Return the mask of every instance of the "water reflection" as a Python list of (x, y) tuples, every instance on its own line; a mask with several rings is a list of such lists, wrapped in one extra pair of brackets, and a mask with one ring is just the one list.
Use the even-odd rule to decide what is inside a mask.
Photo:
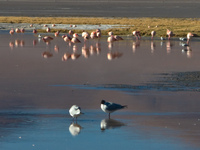
[(156, 47), (155, 42), (151, 41), (151, 53), (154, 53), (155, 47)]
[(133, 41), (133, 43), (132, 48), (134, 54), (136, 50), (140, 45), (140, 40), (135, 40), (137, 41)]
[(118, 128), (122, 126), (125, 126), (125, 124), (119, 121), (112, 119), (103, 119), (102, 121), (101, 119), (100, 126), (101, 130), (103, 131), (107, 129), (111, 129)]
[(124, 53), (116, 52), (111, 52), (107, 53), (107, 58), (108, 60), (112, 60), (116, 58), (120, 58), (123, 54)]
[[(66, 61), (70, 59), (74, 60), (78, 59), (81, 55), (85, 58), (87, 59), (91, 56), (97, 55), (101, 54), (101, 44), (104, 43), (104, 45), (107, 45), (109, 52), (107, 52), (105, 57), (109, 60), (113, 60), (117, 58), (120, 58), (123, 54), (122, 52), (118, 52), (118, 49), (124, 49), (122, 48), (124, 47), (120, 48), (125, 42), (105, 42), (107, 38), (103, 38), (105, 39), (101, 41), (99, 37), (98, 40), (94, 39), (90, 39), (86, 41), (79, 44), (75, 44), (70, 42), (67, 42), (67, 46), (65, 43), (65, 47), (67, 51), (62, 54), (61, 59), (62, 61)], [(64, 38), (52, 38), (50, 34), (50, 36), (42, 35), (39, 34), (37, 37), (37, 35), (33, 35), (32, 45), (36, 48), (40, 47), (35, 45), (43, 44), (39, 42), (42, 40), (46, 45), (46, 51), (42, 53), (43, 58), (48, 58), (53, 57), (53, 53), (47, 51), (51, 51), (52, 48), (56, 54), (63, 50), (62, 47), (63, 41), (64, 43), (66, 42), (62, 39), (71, 35), (65, 35), (61, 36)], [(15, 48), (21, 48), (25, 46), (26, 39), (20, 39), (19, 40), (19, 36), (17, 36), (13, 35), (9, 43), (9, 46), (12, 51)], [(166, 50), (167, 54), (171, 53), (172, 47), (174, 46), (176, 42), (175, 41), (165, 40), (161, 40), (160, 43), (160, 47), (157, 47), (158, 50), (164, 47)], [(187, 45), (182, 41), (182, 43), (179, 43), (179, 47), (183, 47), (182, 52), (184, 54), (186, 54), (187, 58), (191, 58), (193, 55), (192, 56), (191, 46)], [(146, 40), (135, 40), (129, 39), (127, 40), (132, 40), (132, 52), (135, 53), (137, 49), (141, 46), (141, 42), (145, 47), (146, 43)], [(151, 53), (154, 53), (156, 48), (157, 41), (149, 40)], [(50, 45), (50, 42), (52, 42), (54, 46)], [(69, 52), (72, 50), (74, 52)], [(85, 39), (81, 39), (81, 41), (83, 40)], [(22, 38), (21, 35), (20, 38)], [(25, 34), (23, 37), (24, 38)]]
[(42, 53), (42, 56), (45, 58), (49, 58), (53, 56), (54, 55), (50, 52), (45, 51), (45, 52)]
[(191, 50), (190, 46), (186, 46), (186, 48), (185, 46), (183, 50), (182, 48), (182, 53), (185, 53), (189, 59), (190, 58), (192, 57), (192, 48)]
[(70, 132), (72, 136), (78, 136), (76, 135), (80, 134), (82, 128), (78, 123), (74, 123), (74, 121), (69, 127), (69, 132)]
[(166, 49), (167, 53), (170, 53), (171, 51), (172, 45), (170, 41), (168, 40), (166, 43)]

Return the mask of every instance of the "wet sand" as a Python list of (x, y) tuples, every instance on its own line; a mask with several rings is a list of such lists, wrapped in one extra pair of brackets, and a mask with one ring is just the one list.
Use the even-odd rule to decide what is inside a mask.
[(62, 17), (160, 17), (183, 18), (198, 18), (200, 13), (200, 2), (195, 0), (190, 1), (184, 0), (143, 0), (137, 1), (139, 0), (123, 1), (119, 0), (103, 1), (92, 0), (76, 1), (69, 0), (65, 1), (61, 0), (50, 0), (34, 1), (34, 2), (27, 0), (23, 1), (17, 0), (1, 1), (0, 10), (0, 16), (22, 16), (37, 17), (41, 16)]
[[(126, 40), (115, 42), (111, 45), (106, 42), (107, 36), (103, 36), (100, 40), (89, 40), (84, 45), (83, 38), (80, 39), (82, 43), (74, 44), (70, 44), (63, 41), (61, 37), (54, 37), (50, 44), (46, 44), (31, 33), (9, 35), (8, 32), (0, 33), (1, 51), (0, 59), (1, 75), (0, 98), (1, 148), (7, 150), (15, 148), (24, 149), (47, 149), (52, 150), (59, 146), (60, 150), (65, 149), (87, 147), (89, 144), (91, 148), (101, 149), (101, 142), (111, 149), (122, 149), (123, 144), (129, 148), (146, 149), (190, 149), (194, 150), (199, 149), (199, 131), (200, 111), (198, 85), (194, 84), (183, 84), (178, 81), (190, 78), (183, 72), (191, 72), (192, 80), (198, 81), (199, 61), (199, 41), (191, 41), (189, 52), (184, 49), (176, 38), (170, 41), (152, 40), (145, 38), (140, 41), (136, 41), (134, 37), (124, 37)], [(112, 120), (107, 120), (107, 115), (100, 108), (100, 102), (102, 99), (109, 100), (118, 103), (128, 105), (128, 108), (121, 111), (116, 112), (111, 115)], [(85, 114), (80, 117), (77, 122), (79, 130), (72, 125), (72, 118), (68, 115), (68, 110), (73, 103), (79, 105)], [(77, 59), (62, 61), (62, 58), (65, 53), (75, 53), (80, 55)], [(106, 57), (108, 53), (115, 54), (123, 54), (110, 60)], [(43, 57), (44, 52), (52, 54), (51, 57)]]

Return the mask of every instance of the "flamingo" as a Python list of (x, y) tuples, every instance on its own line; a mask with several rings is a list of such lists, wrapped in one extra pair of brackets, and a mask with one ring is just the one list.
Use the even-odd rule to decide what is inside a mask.
[(109, 31), (108, 34), (110, 36), (115, 34), (111, 31)]
[(50, 32), (51, 30), (48, 26), (46, 29), (46, 32)]
[(70, 30), (69, 31), (69, 35), (73, 35), (74, 33), (74, 31)]
[(85, 41), (89, 39), (90, 37), (89, 33), (85, 31), (82, 32), (82, 37), (83, 37)]
[(76, 32), (75, 34), (74, 32), (73, 37), (71, 40), (72, 43), (81, 43), (81, 42), (78, 38), (79, 36)]
[(14, 31), (13, 27), (9, 32), (10, 35), (13, 35), (15, 31)]
[(116, 40), (112, 34), (111, 36), (107, 38), (107, 42), (111, 43), (112, 42), (116, 41)]
[(189, 42), (192, 36), (194, 36), (190, 31), (187, 35), (187, 44), (189, 44)]
[(151, 38), (153, 41), (153, 37), (156, 35), (156, 31), (151, 31)]
[(132, 34), (136, 37), (137, 41), (139, 39), (141, 39), (140, 31), (133, 31)]
[(96, 34), (97, 38), (100, 38), (101, 36), (101, 30), (100, 29), (96, 29)]
[(21, 33), (24, 33), (25, 31), (24, 27), (23, 29), (22, 27), (20, 30)]
[(167, 32), (166, 33), (168, 37), (168, 40), (171, 40), (169, 39), (173, 36), (173, 32), (168, 29), (167, 28)]
[(92, 33), (90, 35), (91, 39), (97, 38), (96, 31), (92, 31), (94, 32), (90, 32)]
[(48, 42), (52, 40), (53, 40), (53, 38), (49, 36), (46, 36), (41, 39), (45, 42)]
[(116, 35), (113, 37), (117, 40), (115, 41), (122, 40), (124, 39), (120, 36)]
[(19, 28), (16, 28), (15, 31), (16, 33), (20, 33), (21, 32)]
[(37, 30), (35, 29), (33, 29), (33, 33), (36, 34), (37, 32)]
[(70, 42), (72, 38), (71, 37), (67, 35), (63, 35), (62, 37), (65, 42)]
[(60, 32), (61, 31), (57, 31), (54, 33), (55, 37), (58, 37)]

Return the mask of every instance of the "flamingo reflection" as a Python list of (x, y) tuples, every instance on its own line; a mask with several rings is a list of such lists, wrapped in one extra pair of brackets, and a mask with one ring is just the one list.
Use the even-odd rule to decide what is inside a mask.
[(42, 53), (42, 56), (45, 58), (49, 58), (53, 56), (53, 54), (49, 52), (46, 51)]
[(15, 44), (13, 43), (15, 42), (9, 42), (9, 46), (11, 49), (12, 50), (13, 49)]
[(168, 54), (169, 52), (170, 54), (171, 50), (172, 45), (170, 41), (167, 41), (166, 44), (166, 48)]
[(151, 53), (153, 53), (155, 49), (156, 46), (154, 42), (152, 40), (151, 43)]
[(107, 54), (107, 59), (109, 60), (113, 60), (113, 59), (121, 57), (123, 54), (119, 52), (110, 52), (108, 53)]
[(112, 119), (103, 119), (102, 121), (101, 119), (100, 126), (101, 130), (103, 131), (107, 129), (111, 129), (118, 128), (124, 126), (125, 126), (125, 124), (119, 121)]
[(134, 54), (136, 50), (140, 45), (140, 41), (138, 40), (134, 41), (133, 40), (133, 45), (132, 48)]
[(188, 46), (186, 46), (186, 48), (185, 46), (183, 50), (182, 48), (182, 53), (186, 53), (187, 57), (190, 58), (192, 57), (192, 49)]
[(78, 136), (76, 135), (80, 134), (82, 128), (79, 124), (75, 123), (72, 123), (69, 127), (69, 132), (70, 132), (72, 136)]
[(82, 55), (86, 58), (88, 58), (90, 55), (89, 49), (84, 43), (84, 46), (82, 48)]

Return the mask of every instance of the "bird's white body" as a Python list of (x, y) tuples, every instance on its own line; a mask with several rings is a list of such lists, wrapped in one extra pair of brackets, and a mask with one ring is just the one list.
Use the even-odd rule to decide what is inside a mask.
[(81, 112), (81, 108), (79, 106), (75, 105), (73, 105), (69, 110), (69, 114), (74, 118), (76, 118), (82, 114), (84, 113)]

